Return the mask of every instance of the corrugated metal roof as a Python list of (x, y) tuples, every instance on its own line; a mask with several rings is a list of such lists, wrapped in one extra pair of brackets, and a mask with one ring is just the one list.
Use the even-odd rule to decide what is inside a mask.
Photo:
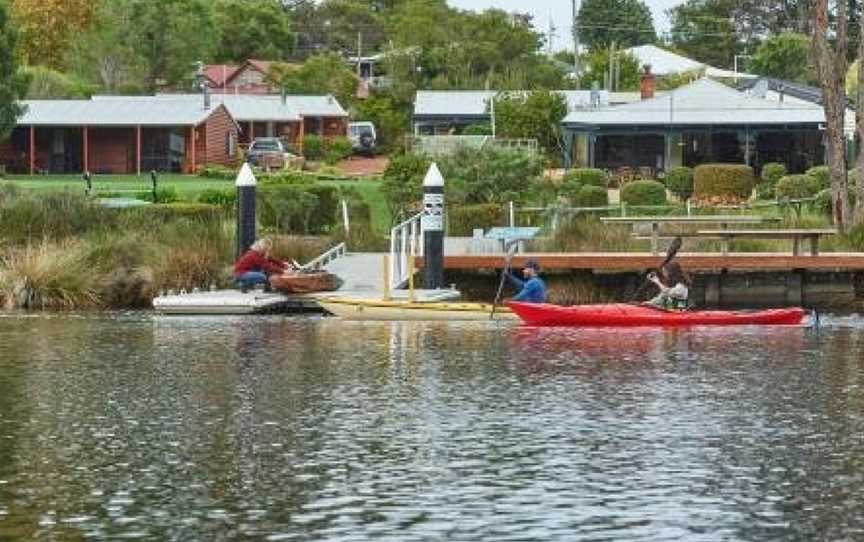
[[(415, 117), (434, 116), (459, 117), (483, 117), (488, 115), (487, 106), (492, 97), (496, 96), (501, 91), (418, 91), (415, 100), (414, 113)], [(569, 111), (590, 106), (591, 91), (557, 91), (567, 99)], [(609, 105), (609, 93), (603, 90), (599, 91), (600, 105)]]
[(650, 65), (652, 73), (659, 76), (665, 76), (696, 71), (704, 71), (705, 76), (721, 78), (752, 78), (756, 76), (744, 73), (736, 73), (729, 70), (714, 67), (649, 44), (630, 48), (625, 51), (636, 58), (640, 66)]
[[(286, 95), (284, 103), (281, 95), (216, 94), (211, 96), (211, 104), (224, 103), (233, 117), (238, 121), (279, 121), (286, 122), (300, 120), (300, 116), (313, 117), (348, 117), (347, 113), (333, 96), (327, 95), (320, 96), (294, 95)], [(162, 101), (187, 101), (195, 103), (203, 103), (202, 94), (159, 94), (154, 96), (94, 96), (93, 101), (116, 100), (135, 101), (139, 100)]]
[(27, 107), (25, 114), (18, 122), (19, 125), (90, 126), (194, 126), (202, 123), (214, 112), (218, 105), (205, 110), (201, 100), (195, 103), (187, 100), (162, 101), (142, 100), (30, 100), (23, 102)]
[(608, 126), (658, 126), (681, 125), (749, 125), (784, 124), (813, 124), (824, 123), (824, 110), (817, 105), (780, 103), (749, 97), (733, 89), (709, 79), (702, 79), (671, 92), (664, 96), (629, 104), (595, 110), (575, 111), (564, 119), (564, 125), (593, 127)]

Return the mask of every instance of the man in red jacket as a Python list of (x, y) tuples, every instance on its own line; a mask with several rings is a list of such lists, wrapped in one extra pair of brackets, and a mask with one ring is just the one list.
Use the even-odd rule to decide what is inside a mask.
[(270, 291), (269, 276), (275, 274), (281, 274), (292, 268), (290, 264), (272, 258), (270, 254), (272, 247), (272, 242), (267, 238), (258, 240), (234, 263), (234, 277), (244, 293), (258, 284), (265, 284), (265, 291)]

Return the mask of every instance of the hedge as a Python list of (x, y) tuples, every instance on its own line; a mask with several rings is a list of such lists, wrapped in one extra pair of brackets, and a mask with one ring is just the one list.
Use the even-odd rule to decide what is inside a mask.
[(608, 182), (607, 174), (604, 170), (593, 168), (576, 168), (566, 172), (564, 176), (564, 185), (588, 185), (607, 188)]
[(353, 146), (350, 140), (346, 137), (336, 137), (324, 143), (324, 159), (326, 163), (332, 165), (352, 155), (353, 151)]
[(199, 192), (197, 199), (198, 203), (202, 203), (221, 207), (225, 209), (229, 209), (235, 206), (237, 198), (237, 193), (235, 189), (206, 189)]
[(664, 180), (667, 188), (672, 193), (683, 200), (689, 199), (693, 193), (693, 185), (694, 173), (692, 168), (680, 166), (671, 169), (666, 175)]
[(763, 164), (761, 175), (762, 182), (769, 183), (773, 186), (782, 178), (787, 175), (787, 169), (784, 164), (775, 162)]
[[(831, 215), (833, 211), (833, 202), (831, 188), (822, 190), (816, 194), (815, 198), (814, 207), (825, 214)], [(850, 189), (848, 193), (850, 209), (854, 208), (857, 199), (854, 191)]]
[(481, 228), (485, 230), (501, 225), (504, 219), (504, 207), (498, 204), (482, 204), (478, 205), (472, 205), (452, 206), (448, 208), (448, 235), (455, 236), (472, 236), (474, 229)]
[(818, 187), (817, 191), (827, 189), (831, 187), (830, 169), (826, 166), (818, 166), (810, 168), (806, 172), (806, 174), (814, 179)]
[(589, 185), (582, 185), (579, 190), (571, 194), (571, 204), (577, 207), (603, 207), (608, 206), (609, 202), (607, 189), (601, 187)]
[(650, 180), (639, 180), (625, 184), (621, 191), (621, 201), (629, 205), (644, 205), (648, 206), (665, 205), (667, 201), (665, 186), (661, 182)]
[(755, 183), (755, 176), (751, 167), (738, 164), (705, 164), (696, 167), (694, 171), (694, 195), (700, 199), (723, 198), (742, 200), (750, 199)]
[(165, 222), (180, 219), (191, 219), (210, 220), (221, 218), (224, 214), (222, 208), (212, 205), (201, 203), (165, 203), (140, 206), (121, 210), (121, 212), (127, 213), (131, 216), (145, 219), (149, 222)]
[(819, 181), (809, 175), (787, 175), (779, 180), (775, 188), (775, 194), (778, 199), (796, 199), (809, 198), (817, 194), (820, 190)]

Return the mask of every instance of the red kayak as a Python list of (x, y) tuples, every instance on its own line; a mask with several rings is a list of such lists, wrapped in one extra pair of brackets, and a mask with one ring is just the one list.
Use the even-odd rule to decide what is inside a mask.
[(647, 326), (658, 327), (761, 325), (802, 325), (807, 312), (800, 308), (793, 308), (747, 311), (669, 311), (641, 305), (619, 304), (580, 305), (567, 307), (549, 304), (536, 304), (517, 302), (506, 303), (522, 320), (525, 324), (536, 326), (577, 327), (626, 327)]

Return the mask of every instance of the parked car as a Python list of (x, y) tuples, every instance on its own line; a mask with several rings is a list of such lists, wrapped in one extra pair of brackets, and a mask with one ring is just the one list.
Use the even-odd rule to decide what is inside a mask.
[(353, 122), (348, 124), (348, 135), (351, 142), (353, 151), (358, 154), (373, 155), (377, 144), (377, 135), (373, 122)]
[(249, 148), (247, 156), (247, 161), (250, 165), (259, 167), (263, 169), (282, 169), (285, 165), (287, 152), (284, 144), (279, 138), (271, 137), (260, 137), (254, 139)]

